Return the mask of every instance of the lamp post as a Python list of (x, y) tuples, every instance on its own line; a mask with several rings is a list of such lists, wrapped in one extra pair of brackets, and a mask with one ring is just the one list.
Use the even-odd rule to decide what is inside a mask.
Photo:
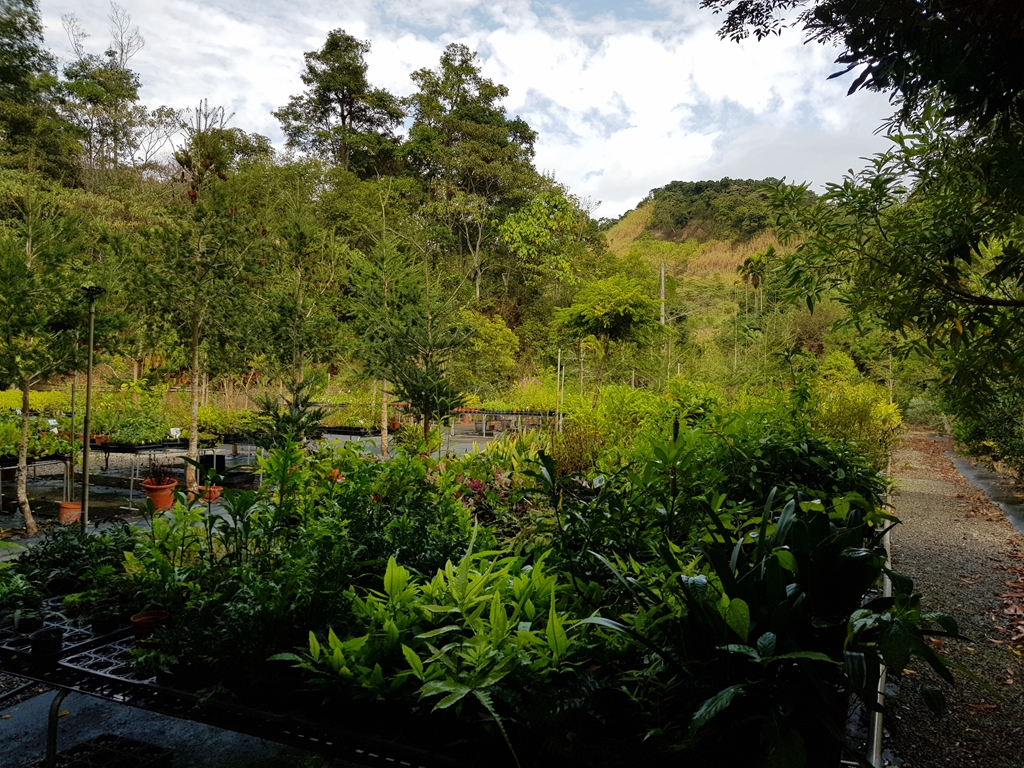
[(97, 286), (86, 286), (81, 289), (89, 301), (89, 326), (85, 406), (83, 428), (83, 469), (82, 492), (82, 509), (81, 522), (83, 532), (87, 530), (89, 511), (89, 472), (90, 442), (91, 392), (94, 344), (95, 301), (105, 293), (105, 289)]

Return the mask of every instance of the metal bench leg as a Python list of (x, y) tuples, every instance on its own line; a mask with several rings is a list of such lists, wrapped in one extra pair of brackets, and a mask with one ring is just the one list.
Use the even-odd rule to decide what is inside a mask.
[(45, 768), (56, 768), (57, 752), (57, 734), (60, 709), (63, 702), (70, 692), (68, 689), (62, 689), (57, 693), (52, 702), (49, 710), (46, 753)]

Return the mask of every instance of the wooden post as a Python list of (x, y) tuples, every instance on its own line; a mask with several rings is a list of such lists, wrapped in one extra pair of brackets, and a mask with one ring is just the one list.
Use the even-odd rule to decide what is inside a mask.
[(660, 299), (660, 322), (663, 326), (667, 325), (666, 306), (665, 283), (665, 263), (663, 259), (660, 264), (660, 291), (659, 295)]

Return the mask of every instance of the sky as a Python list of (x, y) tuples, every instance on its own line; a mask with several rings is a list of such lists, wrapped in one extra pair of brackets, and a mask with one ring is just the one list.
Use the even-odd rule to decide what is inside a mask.
[[(777, 177), (821, 187), (864, 165), (862, 158), (884, 149), (887, 141), (875, 131), (893, 110), (886, 95), (862, 92), (846, 97), (851, 76), (828, 80), (837, 51), (805, 42), (798, 28), (779, 37), (736, 44), (716, 37), (720, 18), (698, 7), (698, 0), (490, 0), (201, 0), (122, 0), (147, 43), (130, 63), (142, 81), (141, 99), (149, 106), (190, 107), (205, 98), (235, 114), (230, 125), (268, 136), (280, 148), (284, 137), (272, 112), (301, 90), (302, 53), (321, 47), (329, 30), (340, 28), (372, 43), (367, 72), (371, 84), (404, 96), (413, 90), (409, 74), (423, 67), (435, 68), (446, 44), (460, 41), (479, 53), (484, 75), (509, 87), (505, 111), (523, 118), (539, 133), (535, 165), (595, 205), (593, 216), (615, 217), (636, 206), (652, 190), (674, 180)], [(102, 54), (109, 38), (108, 0), (40, 0), (48, 47), (59, 56), (72, 56), (60, 17), (73, 12), (90, 36), (85, 47)]]

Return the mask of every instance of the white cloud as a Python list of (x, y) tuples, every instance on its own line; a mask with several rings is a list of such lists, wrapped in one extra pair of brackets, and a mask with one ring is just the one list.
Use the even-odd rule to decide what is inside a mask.
[[(485, 74), (509, 87), (508, 110), (525, 118), (540, 131), (536, 162), (577, 193), (604, 201), (597, 215), (615, 215), (636, 204), (651, 189), (675, 179), (781, 176), (820, 183), (834, 179), (885, 143), (871, 132), (893, 109), (878, 93), (845, 97), (846, 81), (827, 81), (835, 53), (815, 44), (804, 45), (798, 33), (740, 45), (720, 40), (714, 32), (720, 19), (696, 8), (696, 0), (667, 0), (632, 6), (587, 6), (512, 0), (486, 4), (480, 0), (353, 0), (343, 5), (319, 0), (298, 4), (277, 0), (245, 3), (168, 0), (135, 4), (122, 0), (148, 42), (133, 63), (143, 82), (142, 98), (150, 105), (194, 106), (203, 97), (236, 113), (232, 124), (281, 140), (280, 128), (270, 112), (299, 90), (303, 52), (320, 46), (329, 30), (340, 27), (371, 42), (370, 81), (404, 95), (411, 91), (410, 72), (435, 65), (445, 44), (462, 41), (480, 52)], [(50, 46), (59, 53), (67, 48), (58, 17), (74, 12), (93, 36), (91, 49), (101, 51), (106, 41), (107, 0), (41, 0)]]

